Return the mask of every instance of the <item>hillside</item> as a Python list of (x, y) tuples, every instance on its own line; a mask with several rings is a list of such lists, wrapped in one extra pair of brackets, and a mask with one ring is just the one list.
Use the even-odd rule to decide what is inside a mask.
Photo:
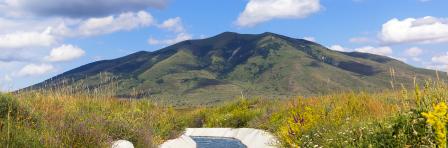
[[(292, 38), (272, 33), (254, 34), (242, 34), (226, 32), (207, 39), (184, 41), (153, 52), (142, 51), (116, 59), (94, 62), (66, 72), (43, 82), (26, 89), (31, 90), (66, 87), (74, 91), (91, 91), (99, 88), (108, 87), (116, 88), (113, 92), (116, 96), (139, 98), (143, 97), (160, 98), (174, 102), (180, 105), (187, 103), (211, 103), (243, 94), (254, 96), (288, 96), (321, 94), (338, 91), (357, 90), (367, 90), (371, 91), (391, 89), (391, 79), (398, 88), (401, 84), (412, 86), (414, 75), (420, 80), (434, 77), (434, 71), (415, 68), (400, 61), (387, 57), (365, 53), (351, 52), (347, 53), (334, 51), (316, 43), (305, 40)], [(391, 69), (394, 69), (394, 77), (391, 76)]]

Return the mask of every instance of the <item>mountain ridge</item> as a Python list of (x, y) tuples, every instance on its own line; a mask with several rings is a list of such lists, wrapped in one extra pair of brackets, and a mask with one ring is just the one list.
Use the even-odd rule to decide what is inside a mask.
[[(282, 96), (307, 95), (353, 90), (384, 90), (391, 87), (390, 83), (391, 77), (389, 73), (391, 68), (397, 71), (393, 81), (406, 86), (411, 86), (414, 76), (421, 80), (434, 78), (435, 72), (430, 70), (415, 68), (398, 60), (383, 56), (357, 52), (341, 52), (331, 50), (317, 43), (301, 39), (297, 39), (269, 32), (258, 34), (240, 34), (232, 32), (224, 32), (209, 38), (183, 41), (152, 52), (142, 51), (115, 59), (93, 62), (68, 71), (41, 83), (32, 86), (26, 89), (31, 90), (62, 87), (76, 87), (78, 91), (95, 89), (110, 85), (118, 85), (115, 95), (123, 97), (139, 97), (152, 96), (165, 97), (179, 102), (179, 98), (182, 98), (180, 102), (188, 103), (192, 100), (200, 100), (196, 103), (225, 100), (242, 94)], [(102, 76), (107, 77), (108, 81), (100, 80)]]

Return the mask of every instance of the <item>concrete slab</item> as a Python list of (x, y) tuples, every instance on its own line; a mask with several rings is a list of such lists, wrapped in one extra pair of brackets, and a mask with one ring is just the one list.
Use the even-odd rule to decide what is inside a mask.
[(250, 128), (187, 128), (184, 134), (180, 137), (176, 139), (169, 140), (162, 144), (159, 148), (195, 148), (196, 144), (193, 139), (190, 138), (190, 136), (202, 136), (217, 137), (234, 138), (241, 141), (245, 145), (249, 148), (275, 148), (277, 143), (278, 143), (275, 137), (271, 134), (262, 130)]

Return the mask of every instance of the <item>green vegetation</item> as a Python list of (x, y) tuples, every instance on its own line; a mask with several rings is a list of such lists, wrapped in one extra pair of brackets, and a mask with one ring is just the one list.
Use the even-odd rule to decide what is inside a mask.
[[(10, 94), (0, 94), (0, 145), (8, 147), (108, 147), (113, 140), (126, 139), (132, 142), (138, 147), (155, 147), (167, 140), (179, 136), (186, 127), (249, 127), (263, 129), (272, 133), (279, 139), (279, 146), (292, 147), (446, 147), (448, 115), (448, 87), (444, 78), (440, 78), (434, 71), (415, 68), (393, 59), (386, 57), (363, 53), (344, 53), (330, 50), (316, 43), (269, 33), (250, 35), (231, 33), (224, 33), (212, 38), (182, 42), (154, 52), (139, 52), (118, 59), (95, 62), (72, 70), (29, 88)], [(432, 79), (437, 81), (421, 81)]]
[(369, 91), (373, 92), (391, 88), (391, 81), (390, 72), (398, 71), (393, 78), (393, 82), (400, 82), (407, 88), (411, 88), (414, 75), (418, 80), (435, 79), (434, 71), (415, 68), (397, 60), (387, 57), (358, 52), (347, 53), (334, 51), (315, 43), (271, 33), (256, 34), (256, 35), (225, 32), (214, 37), (198, 40), (185, 41), (153, 52), (139, 52), (117, 59), (94, 62), (69, 71), (46, 81), (26, 89), (27, 90), (48, 90), (63, 87), (79, 92), (93, 92), (106, 86), (115, 88), (114, 95), (121, 98), (140, 98), (151, 96), (155, 102), (181, 106), (211, 105), (223, 102), (227, 102), (229, 98), (237, 98), (242, 92), (249, 97), (268, 96), (286, 98), (299, 94), (303, 96), (319, 95), (344, 91)]
[(200, 106), (189, 108), (175, 108), (155, 103), (150, 100), (126, 100), (114, 98), (111, 93), (101, 92), (86, 94), (74, 93), (70, 91), (35, 92), (28, 92), (17, 94), (0, 94), (0, 145), (10, 147), (108, 147), (113, 140), (122, 139), (130, 140), (138, 147), (154, 147), (166, 140), (179, 136), (185, 127), (249, 127), (267, 130), (278, 137), (280, 146), (291, 147), (446, 147), (446, 138), (448, 122), (448, 108), (446, 104), (448, 100), (448, 86), (440, 80), (436, 82), (428, 81), (419, 90), (418, 83), (415, 90), (411, 91), (406, 89), (376, 93), (356, 92), (351, 92), (305, 98), (301, 97), (290, 99), (239, 98), (235, 101), (211, 107), (205, 106)]

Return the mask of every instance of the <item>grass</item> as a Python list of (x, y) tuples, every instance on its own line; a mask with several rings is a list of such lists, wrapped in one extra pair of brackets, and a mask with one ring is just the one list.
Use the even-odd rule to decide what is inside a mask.
[(448, 98), (448, 88), (446, 84), (440, 81), (428, 81), (423, 85), (413, 90), (402, 90), (373, 93), (355, 92), (348, 92), (305, 98), (300, 97), (288, 99), (239, 98), (234, 101), (214, 106), (200, 106), (188, 108), (176, 108), (161, 104), (157, 104), (150, 100), (128, 100), (113, 98), (107, 89), (81, 94), (63, 90), (57, 90), (0, 95), (0, 145), (8, 147), (108, 147), (113, 140), (124, 139), (133, 142), (136, 147), (156, 147), (166, 140), (179, 136), (185, 127), (249, 127), (267, 130), (277, 136), (280, 142), (279, 146), (290, 147), (446, 147), (446, 129), (448, 118), (446, 103)]

